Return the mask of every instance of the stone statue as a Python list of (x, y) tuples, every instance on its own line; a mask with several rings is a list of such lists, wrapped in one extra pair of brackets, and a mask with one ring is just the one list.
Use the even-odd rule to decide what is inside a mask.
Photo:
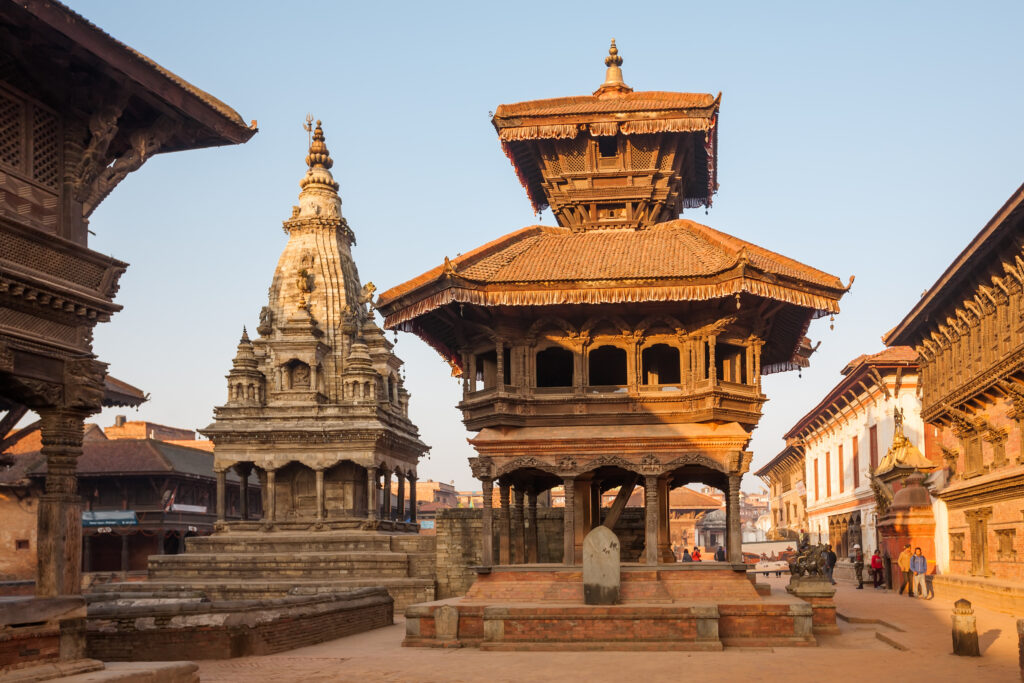
[(269, 306), (263, 306), (258, 317), (260, 321), (256, 331), (262, 336), (269, 336), (273, 330), (273, 312)]
[(790, 564), (790, 568), (791, 576), (797, 578), (805, 576), (811, 577), (824, 576), (825, 562), (825, 545), (819, 544), (814, 546), (809, 546), (802, 548), (797, 556)]
[(358, 303), (362, 306), (368, 305), (370, 311), (374, 310), (374, 303), (373, 301), (376, 288), (372, 282), (369, 282), (363, 286), (358, 299)]

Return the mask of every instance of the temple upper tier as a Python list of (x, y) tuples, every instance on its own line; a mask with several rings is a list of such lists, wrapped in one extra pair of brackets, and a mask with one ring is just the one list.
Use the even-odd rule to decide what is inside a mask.
[(717, 125), (720, 95), (652, 91), (636, 93), (622, 81), (621, 58), (612, 40), (605, 81), (593, 95), (538, 100), (498, 106), (492, 122), (536, 212), (550, 207), (559, 225), (577, 230), (600, 228), (641, 228), (678, 217), (684, 208), (710, 206), (717, 187)]

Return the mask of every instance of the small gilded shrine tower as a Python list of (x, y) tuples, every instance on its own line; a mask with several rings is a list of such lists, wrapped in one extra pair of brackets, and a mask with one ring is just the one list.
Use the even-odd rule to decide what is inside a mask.
[[(810, 350), (805, 334), (812, 319), (833, 314), (847, 288), (838, 278), (756, 245), (679, 216), (684, 209), (710, 205), (717, 186), (717, 144), (720, 95), (634, 90), (625, 83), (614, 40), (606, 60), (606, 79), (593, 94), (500, 105), (491, 122), (535, 210), (550, 208), (558, 225), (525, 227), (472, 250), (455, 246), (462, 254), (381, 295), (377, 304), (388, 328), (414, 332), (437, 349), (463, 378), (462, 414), (478, 455), (469, 462), (484, 488), (483, 539), (492, 527), (491, 488), (497, 482), (501, 494), (497, 558), (489, 542), (481, 546), (485, 566), (542, 562), (535, 531), (536, 494), (557, 486), (565, 489), (562, 564), (579, 566), (585, 534), (601, 524), (613, 530), (634, 486), (644, 487), (644, 546), (637, 559), (649, 565), (676, 561), (669, 544), (669, 491), (697, 481), (727, 492), (728, 559), (741, 573), (739, 486), (753, 455), (746, 449), (764, 404), (761, 375), (805, 366)], [(620, 486), (615, 504), (605, 505), (602, 493)]]
[[(298, 204), (283, 225), (288, 241), (273, 275), (268, 304), (262, 308), (255, 340), (244, 329), (227, 381), (227, 403), (215, 409), (215, 422), (201, 432), (214, 442), (218, 485), (223, 492), (225, 470), (235, 467), (244, 483), (255, 468), (263, 487), (263, 528), (300, 529), (380, 528), (415, 532), (415, 484), (418, 459), (428, 450), (408, 416), (409, 397), (400, 374), (401, 363), (368, 309), (374, 289), (372, 282), (362, 286), (350, 250), (356, 239), (341, 211), (341, 201), (320, 121), (306, 124), (312, 135)], [(218, 495), (218, 519), (224, 519), (224, 495)], [(397, 504), (392, 502), (392, 476), (397, 478)], [(250, 517), (243, 506), (241, 517)]]

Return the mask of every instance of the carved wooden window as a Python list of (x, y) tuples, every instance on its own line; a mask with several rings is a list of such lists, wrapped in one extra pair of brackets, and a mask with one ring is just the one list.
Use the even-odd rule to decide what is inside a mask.
[(1002, 529), (995, 531), (998, 543), (997, 558), (1000, 561), (1004, 561), (1015, 562), (1017, 556), (1014, 545), (1016, 530), (1011, 528), (1009, 529)]
[(476, 378), (476, 382), (482, 383), (484, 389), (492, 388), (497, 386), (497, 353), (495, 349), (481, 354), (477, 354), (475, 358)]
[(820, 495), (819, 478), (818, 474), (819, 470), (818, 465), (818, 461), (816, 458), (813, 463), (814, 486), (815, 494), (815, 501), (818, 501), (820, 499)]
[(1006, 440), (1006, 436), (1003, 434), (996, 434), (990, 440), (993, 455), (992, 462), (992, 467), (999, 467), (1005, 464), (1006, 460), (1005, 448)]
[(28, 100), (8, 91), (0, 89), (0, 165), (19, 176), (33, 181), (53, 190), (58, 189), (60, 173), (60, 136), (59, 121), (55, 114)]
[(603, 158), (611, 158), (618, 155), (618, 149), (617, 138), (612, 136), (604, 136), (596, 138), (597, 142), (599, 156)]
[(666, 344), (655, 344), (643, 350), (641, 355), (642, 373), (643, 384), (678, 384), (680, 380), (680, 359), (679, 350)]
[(852, 439), (851, 449), (852, 459), (853, 481), (853, 485), (855, 489), (859, 487), (860, 483), (859, 446), (858, 436), (853, 436)]
[(965, 469), (964, 476), (973, 476), (979, 474), (983, 468), (983, 454), (980, 436), (974, 434), (969, 434), (961, 441), (965, 456)]
[(717, 377), (719, 381), (738, 383), (746, 382), (746, 351), (744, 347), (730, 344), (720, 343), (715, 345), (715, 357)]
[(843, 493), (845, 488), (845, 478), (844, 459), (843, 446), (838, 444), (837, 459), (838, 488), (839, 493)]
[(965, 544), (965, 533), (949, 533), (950, 545), (950, 558), (956, 560), (961, 560), (966, 559)]
[(877, 425), (872, 425), (869, 429), (869, 439), (870, 465), (871, 471), (873, 474), (878, 465), (878, 442)]
[(627, 354), (625, 350), (617, 347), (605, 345), (591, 350), (588, 356), (589, 385), (594, 386), (622, 386), (627, 384)]

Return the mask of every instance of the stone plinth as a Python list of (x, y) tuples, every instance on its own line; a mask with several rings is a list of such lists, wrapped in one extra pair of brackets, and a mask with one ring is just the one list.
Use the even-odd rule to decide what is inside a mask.
[(839, 630), (836, 621), (836, 610), (834, 600), (835, 589), (825, 577), (810, 576), (792, 578), (786, 589), (788, 593), (810, 604), (813, 610), (813, 634), (838, 634)]
[(803, 600), (792, 596), (761, 597), (748, 579), (743, 565), (699, 563), (663, 566), (622, 565), (620, 605), (585, 605), (583, 574), (580, 569), (534, 565), (498, 567), (480, 577), (465, 597), (407, 607), (405, 646), (448, 647), (452, 646), (451, 619), (438, 619), (438, 610), (458, 610), (457, 631), (453, 636), (459, 645), (496, 650), (720, 650), (724, 646), (814, 646), (813, 627), (814, 609)]
[(961, 598), (954, 605), (952, 617), (952, 632), (953, 654), (960, 656), (980, 656), (976, 618), (970, 602)]
[(85, 655), (85, 628), (86, 606), (85, 599), (80, 596), (64, 596), (52, 598), (17, 598), (0, 602), (0, 675), (13, 670), (59, 663), (63, 666), (69, 666), (77, 671), (89, 671), (101, 668), (103, 664), (83, 662)]
[(341, 593), (256, 600), (209, 600), (200, 593), (112, 593), (90, 596), (88, 627), (88, 652), (91, 657), (108, 661), (155, 661), (171, 659), (223, 659), (235, 657), (272, 654), (393, 624), (393, 601), (384, 588), (364, 588)]

